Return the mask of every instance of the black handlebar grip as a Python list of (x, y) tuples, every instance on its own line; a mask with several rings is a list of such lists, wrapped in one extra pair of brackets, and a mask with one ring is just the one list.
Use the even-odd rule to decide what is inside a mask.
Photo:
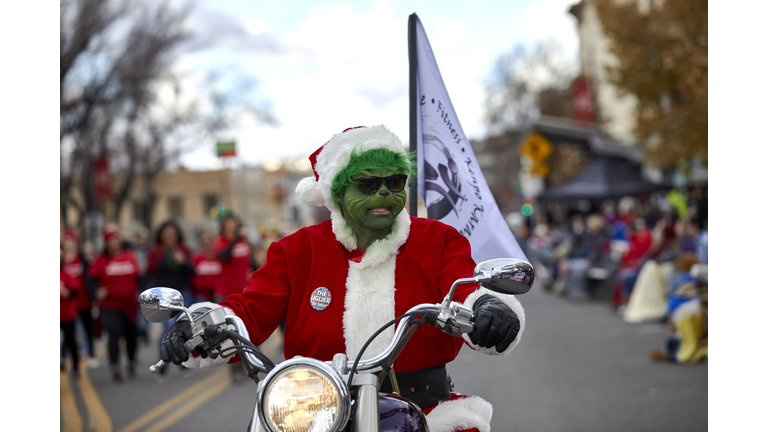
[(217, 326), (207, 326), (204, 330), (204, 334), (207, 338), (211, 338), (216, 336), (222, 333), (222, 329)]

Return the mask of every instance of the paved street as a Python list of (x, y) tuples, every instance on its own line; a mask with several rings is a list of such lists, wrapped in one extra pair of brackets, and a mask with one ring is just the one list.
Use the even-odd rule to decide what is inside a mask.
[[(656, 364), (648, 360), (648, 351), (662, 347), (667, 334), (662, 324), (627, 324), (602, 303), (573, 304), (535, 289), (519, 298), (526, 309), (527, 323), (522, 343), (508, 357), (490, 357), (465, 349), (448, 368), (459, 393), (479, 395), (494, 404), (493, 431), (588, 431), (592, 432), (673, 431), (707, 431), (708, 365)], [(255, 385), (249, 382), (232, 384), (226, 369), (196, 370), (190, 378), (183, 378), (177, 366), (172, 368), (170, 383), (157, 384), (147, 368), (157, 360), (156, 341), (140, 350), (141, 366), (136, 379), (119, 384), (112, 383), (105, 367), (88, 371), (78, 384), (62, 379), (62, 430), (127, 431), (147, 431), (244, 430), (251, 416), (255, 399)], [(278, 353), (279, 336), (265, 343), (265, 352)]]
[(665, 326), (658, 324), (637, 325), (625, 323), (604, 304), (572, 304), (534, 289), (520, 298), (526, 310), (526, 329), (521, 343), (509, 356), (501, 358), (479, 355), (467, 349), (448, 367), (457, 389), (464, 393), (480, 395), (494, 404), (492, 428), (496, 431), (608, 431), (707, 431), (707, 365), (684, 365), (651, 363), (648, 359), (649, 350), (662, 347), (667, 335)]

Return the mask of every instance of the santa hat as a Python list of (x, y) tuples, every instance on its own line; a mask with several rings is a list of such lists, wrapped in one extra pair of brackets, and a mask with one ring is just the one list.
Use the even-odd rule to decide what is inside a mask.
[(361, 153), (368, 150), (383, 148), (407, 156), (406, 150), (397, 136), (391, 132), (383, 125), (367, 127), (360, 126), (346, 129), (342, 132), (331, 137), (331, 139), (318, 149), (309, 157), (314, 175), (301, 180), (297, 186), (296, 192), (302, 200), (316, 206), (324, 206), (333, 212), (336, 208), (331, 194), (331, 185), (336, 175), (349, 164), (352, 152)]
[(75, 241), (79, 241), (79, 237), (78, 232), (72, 229), (68, 229), (64, 231), (63, 235), (64, 239), (71, 239)]
[(109, 240), (110, 238), (119, 236), (120, 235), (120, 231), (118, 227), (117, 226), (112, 224), (108, 224), (104, 229), (102, 233), (103, 234), (103, 238), (105, 242)]

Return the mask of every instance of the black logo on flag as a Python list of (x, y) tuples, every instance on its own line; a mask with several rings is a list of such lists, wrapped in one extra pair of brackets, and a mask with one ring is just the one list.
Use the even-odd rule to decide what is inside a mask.
[(438, 198), (426, 204), (428, 213), (428, 218), (439, 220), (443, 218), (452, 211), (458, 216), (457, 206), (463, 203), (467, 198), (461, 192), (462, 187), (458, 164), (450, 151), (436, 135), (430, 134), (423, 134), (424, 145), (433, 145), (438, 149), (444, 158), (436, 162), (437, 168), (425, 160), (424, 167), (425, 191), (433, 191), (439, 194)]

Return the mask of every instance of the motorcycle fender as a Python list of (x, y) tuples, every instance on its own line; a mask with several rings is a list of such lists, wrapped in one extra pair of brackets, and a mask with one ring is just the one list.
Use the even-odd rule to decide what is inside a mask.
[(380, 432), (428, 432), (428, 428), (426, 418), (423, 412), (416, 404), (405, 398), (391, 394), (379, 393), (379, 404)]

